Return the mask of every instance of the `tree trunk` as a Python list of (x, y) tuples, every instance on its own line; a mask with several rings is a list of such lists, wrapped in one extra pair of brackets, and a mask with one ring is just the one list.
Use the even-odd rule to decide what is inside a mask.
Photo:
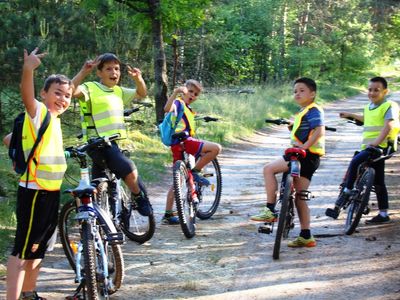
[(155, 90), (154, 90), (156, 106), (156, 121), (158, 122), (162, 120), (164, 116), (164, 106), (167, 101), (167, 90), (168, 92), (167, 83), (168, 82), (167, 78), (166, 57), (164, 48), (162, 22), (160, 14), (158, 13), (160, 10), (160, 0), (148, 0), (148, 4), (150, 9), (150, 17), (152, 26), (153, 44), (153, 57), (154, 61), (155, 83)]

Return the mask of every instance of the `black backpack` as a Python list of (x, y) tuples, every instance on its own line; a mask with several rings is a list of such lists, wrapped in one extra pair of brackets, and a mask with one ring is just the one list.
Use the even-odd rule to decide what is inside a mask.
[(27, 168), (29, 162), (32, 158), (34, 154), (35, 150), (48, 126), (50, 122), (50, 114), (48, 110), (41, 126), (38, 131), (37, 138), (28, 156), (27, 160), (25, 160), (22, 144), (22, 137), (23, 125), (25, 116), (25, 112), (18, 115), (14, 120), (12, 135), (9, 147), (9, 156), (13, 163), (13, 167), (16, 173), (20, 174), (24, 174)]

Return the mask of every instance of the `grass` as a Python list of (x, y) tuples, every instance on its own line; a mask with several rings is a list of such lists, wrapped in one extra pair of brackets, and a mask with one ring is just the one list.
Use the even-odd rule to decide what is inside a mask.
[[(219, 122), (212, 124), (198, 124), (197, 133), (203, 139), (217, 142), (226, 145), (234, 142), (239, 138), (247, 136), (256, 130), (265, 126), (264, 119), (281, 117), (288, 118), (299, 109), (293, 100), (291, 82), (279, 85), (272, 85), (254, 88), (254, 94), (214, 93), (204, 93), (193, 105), (195, 110), (201, 115), (208, 115), (220, 118)], [(132, 159), (138, 167), (139, 173), (146, 182), (157, 182), (171, 164), (171, 155), (169, 149), (161, 144), (152, 120), (154, 120), (154, 109), (145, 109), (142, 113), (134, 114), (133, 119), (137, 121), (132, 123), (129, 138), (122, 143), (121, 147), (130, 151)], [(12, 241), (16, 223), (15, 216), (15, 202), (18, 177), (11, 168), (5, 147), (1, 144), (0, 149), (0, 255), (0, 263), (5, 261)], [(343, 98), (357, 94), (363, 89), (358, 85), (338, 84), (322, 81), (318, 83), (319, 88), (317, 96), (319, 104)], [(63, 116), (64, 146), (80, 144), (75, 137), (79, 130), (78, 117), (76, 111), (71, 110)], [(67, 177), (79, 178), (79, 169), (77, 163), (69, 159), (68, 164)], [(65, 180), (61, 189), (73, 187), (75, 183)], [(62, 195), (62, 204), (69, 199), (69, 195)], [(189, 282), (188, 288), (193, 289)]]

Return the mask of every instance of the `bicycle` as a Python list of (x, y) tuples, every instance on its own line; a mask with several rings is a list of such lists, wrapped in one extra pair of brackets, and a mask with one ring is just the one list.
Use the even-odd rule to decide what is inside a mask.
[[(326, 215), (336, 219), (341, 209), (342, 210), (347, 210), (347, 214), (345, 224), (345, 232), (348, 236), (354, 233), (360, 221), (363, 214), (365, 215), (369, 214), (369, 209), (368, 204), (371, 192), (375, 192), (374, 186), (375, 170), (372, 166), (375, 163), (382, 160), (386, 160), (392, 157), (394, 153), (391, 150), (391, 146), (390, 144), (385, 155), (383, 149), (376, 147), (367, 147), (366, 150), (369, 154), (368, 160), (360, 164), (358, 168), (354, 188), (345, 202), (341, 204), (338, 211), (328, 208), (325, 213)], [(339, 194), (338, 199), (343, 197), (343, 191), (347, 177), (347, 171), (339, 187)], [(347, 118), (349, 123), (352, 123), (358, 126), (362, 126), (364, 122), (351, 118)], [(356, 151), (354, 155), (358, 155), (359, 151)]]
[[(294, 202), (296, 194), (301, 200), (307, 201), (311, 199), (311, 192), (307, 191), (296, 191), (293, 184), (294, 178), (300, 177), (300, 163), (299, 158), (306, 158), (306, 151), (300, 148), (292, 147), (285, 150), (285, 155), (288, 160), (288, 171), (282, 174), (282, 179), (280, 184), (279, 193), (275, 215), (278, 219), (278, 223), (273, 250), (273, 259), (279, 259), (281, 242), (282, 240), (287, 238), (290, 230), (294, 228), (295, 207)], [(258, 228), (258, 232), (261, 233), (271, 234), (274, 230), (274, 222), (266, 222)], [(272, 123), (278, 125), (291, 125), (291, 122), (281, 118), (279, 119), (266, 119), (265, 123)], [(325, 130), (336, 131), (334, 127), (325, 126)]]
[[(174, 163), (173, 170), (173, 187), (176, 205), (181, 227), (184, 234), (187, 238), (191, 238), (195, 236), (196, 226), (196, 217), (203, 220), (211, 218), (216, 211), (219, 205), (222, 191), (222, 178), (221, 169), (217, 158), (214, 159), (203, 168), (203, 175), (211, 184), (207, 186), (193, 181), (192, 169), (196, 159), (191, 155), (185, 152), (184, 141), (188, 136), (186, 132), (181, 132), (173, 135), (173, 138), (178, 140), (183, 154), (183, 160), (179, 160)], [(197, 118), (195, 120), (202, 120), (206, 122), (218, 121), (218, 119), (206, 116)]]
[[(66, 150), (70, 157), (76, 158), (79, 162), (80, 166), (80, 181), (78, 186), (74, 189), (65, 191), (64, 193), (70, 193), (74, 198), (63, 206), (61, 210), (58, 224), (61, 242), (65, 253), (70, 264), (75, 272), (75, 282), (80, 284), (75, 292), (74, 298), (83, 290), (83, 297), (90, 299), (108, 299), (108, 296), (116, 292), (121, 286), (124, 276), (124, 262), (120, 245), (124, 242), (124, 237), (122, 233), (118, 232), (108, 214), (96, 203), (95, 198), (96, 188), (90, 184), (89, 174), (86, 153), (87, 149), (97, 144), (95, 142), (76, 147), (71, 147)], [(109, 142), (107, 138), (103, 138), (103, 142)]]

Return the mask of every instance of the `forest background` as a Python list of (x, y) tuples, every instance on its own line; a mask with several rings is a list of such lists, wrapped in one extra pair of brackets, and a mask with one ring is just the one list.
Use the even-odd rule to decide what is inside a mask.
[[(126, 75), (124, 68), (127, 64), (141, 69), (149, 91), (148, 101), (154, 103), (154, 109), (145, 109), (131, 118), (135, 121), (129, 123), (131, 138), (124, 146), (134, 151), (133, 158), (144, 179), (157, 181), (169, 163), (169, 150), (160, 144), (155, 125), (163, 118), (162, 108), (173, 88), (189, 78), (194, 78), (202, 82), (206, 91), (194, 105), (197, 111), (219, 117), (222, 121), (212, 127), (203, 126), (199, 130), (200, 136), (225, 144), (264, 126), (264, 117), (288, 117), (297, 109), (291, 97), (291, 82), (300, 75), (316, 79), (319, 88), (318, 97), (320, 101), (330, 101), (354, 94), (365, 88), (369, 77), (379, 75), (391, 77), (391, 88), (396, 87), (400, 65), (400, 2), (392, 0), (236, 0), (62, 0), (44, 1), (22, 0), (12, 1), (0, 0), (0, 137), (11, 131), (13, 118), (24, 109), (18, 93), (24, 48), (30, 51), (37, 46), (48, 53), (35, 76), (37, 94), (48, 74), (61, 73), (73, 77), (87, 59), (92, 59), (104, 52), (115, 52), (123, 63), (122, 85), (131, 87), (133, 83)], [(0, 146), (0, 237), (0, 263), (3, 259), (15, 226), (14, 206), (17, 177), (11, 169), (5, 146)], [(80, 131), (78, 104), (74, 101), (62, 120), (66, 145), (80, 143), (75, 137)], [(74, 176), (77, 167), (71, 162), (68, 172)], [(96, 80), (95, 73), (87, 79)]]

